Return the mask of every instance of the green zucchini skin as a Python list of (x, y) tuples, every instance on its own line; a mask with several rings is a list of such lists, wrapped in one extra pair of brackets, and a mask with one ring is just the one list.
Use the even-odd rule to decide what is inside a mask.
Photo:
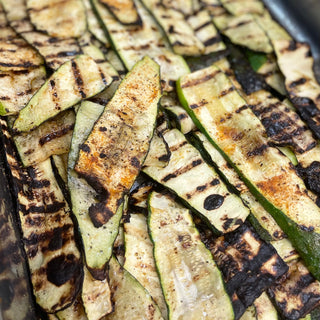
[(112, 301), (114, 305), (114, 311), (105, 318), (108, 320), (128, 319), (137, 320), (144, 319), (149, 320), (163, 320), (163, 318), (158, 307), (152, 299), (149, 293), (143, 287), (129, 272), (122, 268), (116, 258), (112, 256), (109, 263), (109, 281), (112, 294)]
[(180, 76), (188, 73), (189, 69), (184, 59), (180, 56), (170, 51), (169, 45), (165, 40), (156, 23), (141, 3), (136, 2), (137, 9), (142, 21), (142, 26), (133, 26), (123, 25), (118, 22), (98, 0), (91, 0), (94, 9), (102, 23), (107, 34), (114, 48), (125, 66), (127, 70), (131, 70), (134, 65), (146, 55), (148, 55), (156, 61), (160, 65), (161, 73), (161, 83), (164, 91), (174, 91), (176, 81)]
[(76, 59), (69, 61), (64, 64), (52, 75), (32, 98), (29, 102), (26, 107), (21, 110), (18, 117), (15, 122), (13, 128), (14, 132), (22, 132), (29, 131), (37, 127), (46, 120), (50, 119), (62, 111), (71, 107), (85, 98), (89, 98), (103, 90), (108, 85), (113, 81), (110, 75), (104, 72), (98, 64), (96, 64), (92, 58), (86, 55), (79, 55)]
[(224, 287), (220, 272), (215, 264), (209, 251), (201, 241), (200, 236), (194, 225), (190, 214), (188, 210), (174, 202), (174, 200), (167, 195), (154, 192), (150, 194), (149, 203), (149, 228), (152, 240), (154, 244), (154, 254), (157, 268), (160, 276), (160, 280), (168, 307), (169, 315), (169, 319), (206, 319), (211, 316), (215, 319), (234, 319), (233, 311), (230, 299)]
[[(238, 173), (252, 193), (271, 214), (287, 235), (300, 255), (306, 263), (310, 271), (316, 278), (320, 280), (320, 250), (318, 250), (320, 241), (320, 214), (319, 209), (313, 201), (304, 191), (306, 189), (302, 181), (297, 175), (287, 159), (275, 149), (268, 145), (259, 121), (234, 89), (227, 77), (216, 67), (211, 67), (182, 78), (178, 84), (178, 92), (181, 102), (202, 132), (206, 135), (210, 142), (214, 144)], [(249, 131), (256, 132), (254, 136), (250, 135)], [(267, 178), (262, 177), (262, 172), (265, 172)], [(264, 167), (264, 171), (260, 170), (260, 165)], [(219, 89), (215, 83), (220, 83)], [(202, 101), (208, 101), (205, 105)]]
[(50, 159), (31, 167), (24, 168), (20, 162), (7, 126), (5, 122), (1, 120), (1, 125), (5, 144), (6, 158), (12, 174), (12, 181), (17, 201), (23, 242), (27, 257), (35, 299), (39, 306), (48, 313), (53, 313), (66, 307), (73, 303), (77, 296), (81, 287), (83, 275), (80, 253), (75, 241), (74, 226), (71, 217), (71, 211), (55, 178), (52, 169)]
[(103, 226), (115, 213), (122, 202), (124, 194), (128, 192), (139, 172), (147, 154), (153, 134), (158, 110), (158, 104), (161, 94), (159, 66), (150, 57), (146, 57), (137, 63), (124, 79), (110, 101), (80, 150), (78, 159), (75, 168), (76, 172), (86, 179), (104, 198), (102, 202), (97, 205), (93, 205), (89, 210), (90, 217), (97, 228)]
[(208, 166), (202, 158), (199, 152), (190, 144), (187, 141), (183, 134), (176, 129), (173, 129), (163, 133), (163, 136), (168, 145), (171, 152), (171, 156), (168, 165), (163, 168), (155, 166), (144, 166), (142, 171), (153, 179), (171, 190), (181, 198), (187, 204), (201, 216), (219, 233), (229, 232), (239, 227), (249, 214), (249, 210), (245, 207), (239, 198), (235, 195), (231, 194), (219, 176), (212, 167)]

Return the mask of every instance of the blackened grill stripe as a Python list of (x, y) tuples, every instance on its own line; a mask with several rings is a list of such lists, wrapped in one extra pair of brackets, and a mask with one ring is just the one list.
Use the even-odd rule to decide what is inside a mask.
[(203, 43), (205, 47), (207, 47), (214, 44), (219, 43), (221, 40), (219, 35), (217, 35), (205, 41), (203, 42), (205, 43)]
[(17, 64), (12, 63), (8, 63), (0, 62), (0, 66), (4, 67), (13, 68), (15, 67), (24, 68), (37, 67), (38, 65), (31, 63), (33, 62), (28, 61), (27, 62), (15, 63)]
[(224, 31), (232, 29), (235, 29), (244, 25), (252, 23), (252, 20), (246, 20), (248, 21), (243, 21), (238, 23), (238, 24), (232, 26), (228, 26), (224, 29), (222, 30)]
[(215, 72), (206, 75), (200, 78), (192, 79), (181, 85), (181, 88), (186, 88), (198, 85), (210, 80), (214, 78), (217, 74), (221, 73), (221, 70), (215, 70)]
[(227, 95), (235, 90), (235, 89), (233, 86), (229, 88), (225, 90), (224, 90), (219, 94), (219, 98), (220, 98)]
[(211, 25), (211, 21), (208, 21), (203, 24), (194, 29), (195, 32), (198, 32), (202, 29), (208, 26), (209, 25)]
[(305, 84), (307, 81), (307, 79), (303, 78), (301, 78), (297, 80), (290, 83), (289, 88), (293, 88), (300, 85)]
[(202, 159), (198, 159), (193, 161), (190, 163), (181, 168), (177, 170), (172, 173), (169, 174), (160, 180), (163, 182), (167, 182), (172, 179), (178, 177), (178, 176), (191, 170), (195, 167), (203, 163), (203, 161)]
[(82, 53), (78, 50), (74, 50), (70, 51), (61, 51), (57, 53), (53, 54), (49, 54), (44, 57), (47, 59), (62, 58), (66, 57), (70, 57), (75, 56), (80, 54)]
[(187, 141), (184, 141), (181, 143), (170, 147), (170, 151), (173, 152), (179, 149), (188, 143)]
[(45, 143), (47, 143), (53, 140), (61, 137), (65, 135), (69, 132), (73, 130), (74, 126), (74, 124), (71, 124), (61, 129), (50, 133), (44, 136), (39, 139), (39, 143), (42, 147)]
[(80, 94), (83, 99), (86, 98), (86, 95), (84, 91), (83, 92), (84, 86), (83, 79), (82, 79), (80, 71), (76, 62), (75, 61), (71, 61), (73, 62), (71, 63), (74, 76), (76, 83), (78, 87), (78, 90)]

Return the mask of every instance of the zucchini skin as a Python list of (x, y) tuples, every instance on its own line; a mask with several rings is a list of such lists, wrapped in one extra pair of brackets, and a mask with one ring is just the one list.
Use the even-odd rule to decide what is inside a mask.
[[(300, 210), (299, 215), (307, 210), (303, 207), (297, 208), (296, 205), (300, 206), (304, 200), (304, 206), (308, 206), (308, 211), (310, 211), (310, 218), (316, 222), (320, 214), (319, 209), (307, 195), (300, 190), (306, 189), (302, 182), (293, 169), (290, 164), (286, 164), (286, 177), (284, 181), (285, 174), (280, 175), (278, 182), (276, 182), (277, 176), (269, 177), (274, 180), (273, 184), (267, 183), (267, 181), (254, 182), (249, 170), (245, 167), (246, 163), (238, 163), (237, 155), (233, 155), (233, 150), (240, 151), (247, 160), (248, 156), (244, 153), (246, 149), (235, 149), (239, 143), (232, 138), (232, 131), (223, 131), (228, 134), (221, 136), (217, 135), (224, 125), (208, 121), (204, 121), (204, 118), (198, 119), (201, 109), (208, 113), (208, 107), (213, 108), (213, 105), (205, 105), (203, 108), (186, 97), (186, 88), (191, 88), (193, 85), (201, 87), (210, 83), (214, 88), (213, 80), (217, 75), (221, 81), (225, 83), (225, 92), (230, 92), (229, 99), (233, 96), (239, 107), (233, 106), (234, 110), (230, 110), (229, 113), (234, 124), (242, 124), (248, 127), (252, 130), (258, 131), (255, 137), (259, 136), (260, 142), (265, 141), (258, 132), (261, 132), (259, 126), (254, 127), (255, 119), (249, 114), (248, 107), (233, 89), (228, 79), (223, 75), (219, 69), (212, 67), (195, 74), (188, 81), (186, 76), (178, 82), (178, 93), (182, 104), (186, 109), (198, 127), (207, 137), (212, 144), (223, 154), (225, 158), (234, 168), (253, 194), (272, 215), (279, 225), (285, 232), (300, 255), (306, 263), (311, 273), (318, 279), (320, 279), (320, 239), (319, 226), (310, 224), (307, 220), (301, 221), (294, 221), (292, 217), (297, 217), (297, 210)], [(263, 164), (265, 154), (273, 153), (274, 160), (272, 163), (280, 165), (279, 160), (285, 163), (275, 150), (268, 146), (256, 158)], [(293, 191), (291, 198), (294, 194), (296, 200), (285, 197), (283, 191), (288, 192), (288, 187), (292, 190), (296, 190), (298, 184), (300, 191)], [(239, 127), (235, 133), (246, 136), (244, 131)], [(223, 103), (226, 95), (221, 95), (216, 101)], [(287, 181), (284, 190), (280, 186), (281, 182)], [(249, 117), (251, 122), (250, 127), (249, 125), (245, 117)], [(248, 154), (252, 155), (255, 160), (254, 152), (253, 154), (247, 149)], [(208, 100), (207, 92), (202, 98)], [(229, 146), (226, 146), (225, 141), (229, 141)], [(255, 146), (257, 147), (266, 143), (264, 142)], [(289, 174), (293, 183), (288, 180)], [(287, 209), (284, 204), (288, 202), (288, 207)], [(277, 191), (277, 197), (273, 196)], [(252, 140), (253, 145), (257, 143)], [(190, 106), (194, 106), (193, 110)], [(278, 199), (279, 195), (282, 199)]]

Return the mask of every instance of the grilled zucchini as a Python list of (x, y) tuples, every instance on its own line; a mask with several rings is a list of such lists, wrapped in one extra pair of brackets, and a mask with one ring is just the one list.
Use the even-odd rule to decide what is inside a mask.
[(85, 142), (81, 147), (78, 160), (75, 167), (76, 172), (86, 179), (103, 197), (103, 201), (97, 205), (90, 206), (89, 214), (95, 227), (102, 227), (114, 215), (122, 202), (124, 194), (129, 191), (139, 172), (148, 151), (151, 138), (153, 134), (161, 91), (160, 82), (159, 66), (147, 56), (139, 62), (135, 66), (124, 79), (113, 97), (110, 101)]
[(234, 319), (233, 309), (228, 294), (226, 293), (220, 272), (214, 262), (210, 253), (201, 241), (199, 234), (195, 227), (190, 214), (188, 210), (174, 202), (168, 195), (153, 192), (150, 196), (149, 203), (149, 227), (152, 240), (154, 244), (154, 255), (169, 313), (169, 319), (207, 319), (211, 317), (218, 320)]
[(297, 175), (289, 160), (276, 149), (268, 145), (262, 125), (236, 91), (226, 76), (217, 67), (213, 66), (183, 77), (179, 82), (178, 91), (182, 103), (197, 125), (214, 145), (218, 148), (248, 186), (250, 190), (270, 213), (288, 236), (313, 275), (320, 280), (320, 271), (318, 267), (320, 262), (319, 246), (320, 234), (320, 210), (308, 195), (304, 183)]
[(19, 132), (29, 131), (34, 129), (46, 120), (53, 117), (62, 111), (71, 107), (83, 99), (88, 98), (98, 93), (111, 83), (112, 78), (106, 73), (89, 56), (81, 55), (75, 59), (67, 62), (58, 69), (45, 83), (29, 102), (25, 108), (21, 110), (18, 117), (15, 122), (13, 127), (14, 131)]
[(240, 16), (247, 13), (251, 13), (262, 14), (264, 10), (264, 6), (262, 1), (258, 0), (220, 0), (221, 4), (233, 15), (238, 16)]

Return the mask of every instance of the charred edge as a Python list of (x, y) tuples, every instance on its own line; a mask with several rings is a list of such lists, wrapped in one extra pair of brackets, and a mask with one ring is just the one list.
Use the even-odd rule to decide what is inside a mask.
[(101, 281), (105, 280), (107, 277), (107, 264), (106, 264), (101, 268), (92, 268), (88, 266), (87, 267), (87, 268), (94, 279)]
[(186, 88), (196, 86), (212, 79), (218, 74), (222, 72), (220, 70), (216, 70), (216, 71), (210, 74), (206, 75), (205, 76), (200, 78), (192, 79), (186, 82), (181, 85), (181, 88)]
[(80, 71), (76, 62), (74, 61), (73, 60), (71, 64), (73, 72), (76, 83), (78, 87), (78, 90), (80, 94), (83, 99), (86, 98), (86, 95), (84, 91), (84, 83), (82, 78), (81, 75)]
[(268, 148), (268, 145), (264, 144), (252, 150), (247, 153), (247, 156), (250, 157), (263, 155), (264, 151)]
[(60, 130), (53, 132), (50, 133), (40, 138), (39, 141), (40, 146), (43, 146), (44, 144), (49, 142), (53, 140), (61, 137), (65, 135), (74, 129), (74, 124), (72, 124), (68, 126), (64, 128), (63, 128)]
[(320, 196), (320, 162), (318, 161), (313, 161), (308, 167), (304, 168), (300, 165), (297, 168), (298, 173), (304, 181), (306, 184), (307, 188), (315, 193)]
[(198, 159), (187, 165), (177, 170), (173, 173), (171, 173), (164, 177), (161, 181), (163, 182), (167, 182), (172, 179), (177, 177), (180, 175), (189, 171), (193, 168), (203, 163), (203, 161), (202, 159)]
[(98, 228), (102, 227), (105, 224), (113, 217), (114, 213), (107, 207), (107, 203), (105, 202), (99, 202), (101, 203), (94, 204), (90, 206), (89, 211), (89, 215), (92, 222), (95, 227)]

